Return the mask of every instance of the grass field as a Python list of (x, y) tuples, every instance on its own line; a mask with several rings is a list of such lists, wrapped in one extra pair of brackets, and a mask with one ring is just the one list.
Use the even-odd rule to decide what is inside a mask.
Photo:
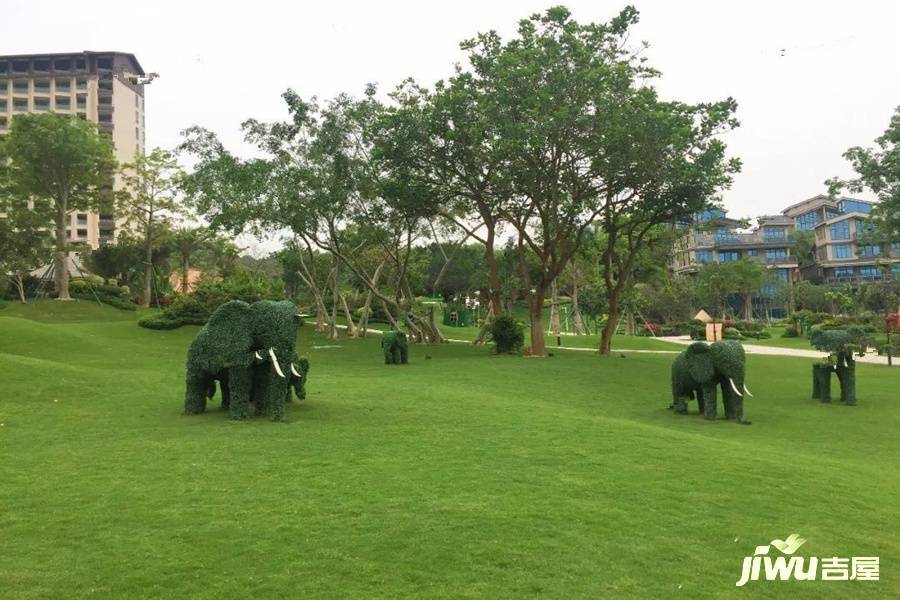
[[(184, 355), (197, 327), (161, 332), (138, 328), (135, 314), (78, 303), (44, 303), (24, 308), (10, 304), (0, 316), (0, 598), (348, 598), (352, 597), (591, 598), (897, 598), (900, 590), (900, 373), (872, 365), (858, 365), (858, 407), (811, 402), (809, 359), (748, 356), (748, 427), (668, 412), (670, 355), (640, 354), (602, 358), (588, 352), (560, 352), (548, 360), (492, 356), (488, 348), (457, 344), (413, 348), (408, 367), (382, 366), (377, 338), (337, 342), (339, 349), (307, 328), (300, 333), (299, 351), (312, 362), (307, 401), (289, 407), (287, 424), (258, 419), (234, 424), (218, 409), (193, 417), (182, 416)], [(808, 539), (798, 556), (881, 556), (880, 582), (754, 582), (736, 589), (742, 560), (759, 546), (794, 532)]]

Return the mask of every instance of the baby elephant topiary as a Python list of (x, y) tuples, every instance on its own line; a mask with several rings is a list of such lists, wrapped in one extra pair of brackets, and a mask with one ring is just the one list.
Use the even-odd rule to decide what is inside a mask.
[(385, 360), (385, 364), (408, 364), (408, 344), (406, 334), (399, 331), (387, 331), (383, 333), (381, 342)]

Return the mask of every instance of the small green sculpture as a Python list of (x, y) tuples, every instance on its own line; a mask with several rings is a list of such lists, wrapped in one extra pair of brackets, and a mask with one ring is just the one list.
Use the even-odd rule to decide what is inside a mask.
[(408, 364), (408, 341), (405, 333), (398, 331), (385, 331), (382, 335), (381, 343), (384, 355), (385, 364)]
[(207, 399), (217, 380), (227, 393), (223, 393), (223, 402), (227, 403), (231, 419), (242, 419), (248, 416), (251, 393), (258, 407), (262, 406), (274, 420), (282, 420), (284, 412), (284, 401), (289, 391), (287, 375), (282, 367), (287, 368), (295, 354), (297, 330), (301, 322), (295, 305), (288, 301), (277, 301), (262, 300), (250, 305), (241, 301), (230, 301), (217, 308), (190, 346), (187, 359), (185, 414), (195, 414), (205, 411)]
[(721, 386), (726, 419), (735, 419), (739, 423), (750, 425), (749, 421), (744, 420), (743, 405), (743, 394), (753, 397), (745, 383), (745, 352), (739, 341), (725, 340), (708, 345), (704, 342), (694, 342), (676, 358), (672, 366), (671, 379), (673, 398), (672, 408), (678, 414), (687, 414), (687, 401), (696, 398), (700, 413), (710, 420), (715, 420), (717, 412), (717, 386)]
[(831, 374), (836, 372), (841, 388), (841, 401), (849, 405), (856, 405), (855, 382), (855, 361), (852, 354), (856, 351), (863, 355), (868, 345), (868, 336), (860, 327), (848, 327), (844, 329), (825, 329), (813, 327), (810, 337), (810, 343), (819, 350), (830, 353), (825, 363), (813, 364), (813, 386), (812, 397), (823, 402), (831, 402)]

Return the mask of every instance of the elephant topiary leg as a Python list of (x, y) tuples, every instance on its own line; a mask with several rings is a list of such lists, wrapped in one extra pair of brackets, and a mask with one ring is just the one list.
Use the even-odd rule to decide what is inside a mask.
[(823, 403), (831, 402), (831, 379), (832, 367), (828, 365), (816, 365), (820, 368), (817, 370), (819, 399)]
[(706, 418), (710, 420), (715, 420), (717, 415), (717, 397), (716, 384), (714, 381), (703, 385), (703, 413)]
[(855, 366), (838, 366), (836, 370), (841, 389), (841, 401), (849, 405), (856, 405), (855, 384)]
[(399, 347), (399, 364), (408, 364), (408, 347), (404, 344)]
[(230, 395), (227, 371), (220, 379), (221, 407), (226, 410), (229, 408), (230, 402)]
[(210, 383), (214, 384), (205, 372), (196, 367), (192, 368), (189, 366), (186, 377), (185, 414), (198, 414), (206, 411), (207, 397)]
[(273, 421), (280, 421), (284, 420), (285, 410), (285, 400), (290, 391), (287, 378), (279, 378), (269, 381), (268, 392), (266, 403), (268, 413)]
[(695, 393), (698, 404), (698, 414), (705, 414), (705, 405), (703, 395), (702, 388), (698, 388)]
[(228, 374), (230, 399), (229, 408), (230, 417), (234, 420), (240, 420), (245, 419), (248, 415), (249, 409), (249, 405), (252, 383), (252, 369), (249, 367), (231, 367)]

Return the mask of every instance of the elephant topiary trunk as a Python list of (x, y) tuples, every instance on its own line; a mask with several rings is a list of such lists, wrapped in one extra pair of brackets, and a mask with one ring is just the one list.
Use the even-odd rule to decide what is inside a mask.
[(687, 404), (688, 400), (697, 399), (699, 412), (712, 421), (717, 418), (717, 388), (721, 386), (725, 417), (743, 424), (750, 424), (744, 417), (743, 403), (744, 395), (752, 396), (745, 383), (745, 354), (742, 345), (738, 341), (724, 340), (709, 345), (704, 342), (696, 342), (692, 344), (676, 358), (672, 366), (671, 382), (672, 386), (673, 402), (670, 407), (677, 413), (686, 415), (688, 411)]

